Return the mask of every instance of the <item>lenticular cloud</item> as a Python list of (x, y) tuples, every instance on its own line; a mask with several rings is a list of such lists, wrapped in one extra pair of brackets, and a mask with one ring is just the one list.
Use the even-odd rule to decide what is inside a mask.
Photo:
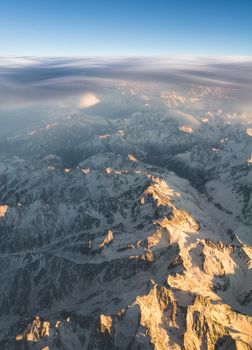
[(91, 93), (86, 93), (81, 97), (79, 105), (80, 108), (88, 108), (97, 104), (101, 101), (100, 100), (95, 94)]

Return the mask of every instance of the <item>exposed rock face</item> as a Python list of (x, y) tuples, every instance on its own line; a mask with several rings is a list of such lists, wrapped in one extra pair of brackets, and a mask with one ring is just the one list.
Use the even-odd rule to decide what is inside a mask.
[[(201, 123), (202, 113), (192, 126), (180, 123), (164, 114), (147, 112), (135, 113), (123, 119), (107, 119), (74, 115), (6, 140), (8, 152), (2, 156), (0, 164), (0, 210), (0, 349), (69, 350), (76, 349), (141, 350), (156, 349), (191, 350), (252, 349), (252, 270), (251, 227), (252, 209), (251, 166), (247, 161), (252, 153), (252, 142), (246, 125), (229, 123), (231, 117), (223, 112), (209, 112)], [(191, 98), (163, 91), (161, 98), (172, 111), (200, 99), (223, 95), (223, 90), (202, 87), (199, 93), (193, 92)], [(29, 154), (32, 146), (37, 157)]]

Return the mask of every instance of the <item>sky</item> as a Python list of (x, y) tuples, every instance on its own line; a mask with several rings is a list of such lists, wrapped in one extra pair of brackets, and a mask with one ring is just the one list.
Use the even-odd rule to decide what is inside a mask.
[(207, 56), (238, 55), (252, 56), (252, 0), (246, 0), (127, 0), (71, 0), (0, 0), (0, 56), (7, 56), (146, 56), (181, 55), (202, 55)]

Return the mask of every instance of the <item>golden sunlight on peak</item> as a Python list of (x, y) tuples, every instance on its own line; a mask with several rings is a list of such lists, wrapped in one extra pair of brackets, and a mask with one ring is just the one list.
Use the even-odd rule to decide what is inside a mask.
[(193, 131), (193, 129), (191, 127), (184, 125), (180, 127), (180, 131), (181, 131), (185, 133), (192, 133)]
[(5, 216), (6, 213), (8, 209), (8, 206), (6, 205), (0, 205), (0, 218)]
[(111, 135), (107, 134), (103, 134), (105, 135), (98, 135), (99, 139), (106, 139), (110, 138)]
[(137, 159), (133, 154), (129, 154), (128, 156), (128, 160), (131, 161), (132, 161), (136, 162), (137, 160)]
[(247, 135), (252, 137), (252, 128), (248, 128), (246, 131)]
[(90, 169), (88, 168), (83, 168), (80, 170), (84, 173), (82, 174), (88, 175), (90, 173)]
[(111, 316), (107, 316), (102, 314), (100, 316), (100, 321), (101, 333), (106, 333), (110, 334), (112, 330), (112, 320)]
[(252, 164), (252, 154), (251, 154), (249, 159), (247, 161), (248, 164)]

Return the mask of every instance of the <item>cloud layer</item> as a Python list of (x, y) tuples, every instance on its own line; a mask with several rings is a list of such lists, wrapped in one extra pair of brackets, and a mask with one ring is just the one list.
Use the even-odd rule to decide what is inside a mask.
[[(0, 59), (0, 108), (9, 108), (38, 105), (70, 105), (75, 103), (76, 107), (87, 108), (100, 102), (97, 96), (102, 96), (102, 92), (108, 87), (113, 85), (116, 81), (122, 79), (130, 81), (136, 81), (152, 83), (171, 84), (185, 88), (192, 84), (204, 84), (212, 86), (227, 86), (239, 92), (243, 99), (249, 99), (252, 91), (252, 57), (210, 57), (185, 57), (151, 58), (146, 57), (126, 58), (62, 58), (6, 57)], [(78, 96), (84, 94), (79, 102)], [(93, 95), (88, 93), (92, 91)]]

